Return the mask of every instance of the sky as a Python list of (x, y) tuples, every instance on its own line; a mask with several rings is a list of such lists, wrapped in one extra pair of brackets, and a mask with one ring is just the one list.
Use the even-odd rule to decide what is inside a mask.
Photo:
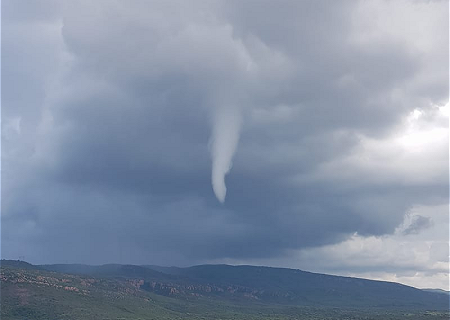
[(449, 288), (449, 1), (150, 1), (4, 1), (2, 5), (1, 252), (2, 258), (27, 260), (32, 263), (119, 263), (187, 266), (206, 263), (249, 264), (286, 267), (325, 273), (395, 281), (422, 288)]

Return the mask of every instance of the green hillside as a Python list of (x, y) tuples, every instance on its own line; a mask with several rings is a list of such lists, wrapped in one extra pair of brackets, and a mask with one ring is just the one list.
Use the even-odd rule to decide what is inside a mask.
[[(94, 267), (78, 265), (36, 266), (3, 260), (1, 268), (1, 319), (21, 320), (76, 319), (119, 319), (126, 320), (151, 319), (370, 319), (448, 319), (448, 296), (437, 293), (430, 293), (409, 287), (382, 282), (369, 281), (364, 288), (369, 291), (379, 285), (378, 293), (369, 295), (370, 299), (361, 303), (357, 298), (352, 306), (351, 296), (342, 294), (364, 280), (320, 275), (294, 270), (256, 267), (204, 266), (181, 269), (172, 268), (171, 274), (162, 272), (167, 270), (156, 271), (147, 267), (112, 265)], [(382, 287), (392, 291), (393, 286), (400, 286), (403, 295), (411, 294), (411, 300), (405, 298), (387, 306), (382, 298), (380, 303), (369, 305), (367, 301), (374, 301), (375, 297), (381, 294)], [(314, 296), (308, 296), (305, 290), (312, 287), (314, 282), (320, 283), (319, 279), (324, 279), (322, 287), (318, 286)], [(333, 291), (337, 284), (332, 281), (343, 281), (343, 279), (350, 279), (347, 284), (343, 283), (344, 291)], [(438, 299), (444, 297), (447, 304), (431, 303), (428, 298)], [(297, 277), (302, 277), (304, 283), (310, 281), (300, 289)], [(324, 292), (327, 283), (331, 283), (328, 295)], [(324, 294), (324, 304), (320, 303), (320, 294)], [(70, 274), (62, 269), (72, 270)], [(53, 268), (59, 271), (44, 270)]]
[(184, 276), (199, 282), (208, 283), (225, 286), (234, 285), (253, 289), (254, 293), (264, 300), (271, 302), (307, 305), (327, 305), (335, 307), (374, 307), (393, 308), (424, 309), (429, 308), (441, 310), (448, 310), (449, 304), (448, 298), (442, 295), (426, 292), (412, 287), (390, 282), (327, 275), (283, 268), (278, 268), (247, 266), (212, 265), (204, 265), (187, 268), (178, 268), (175, 272), (173, 267), (165, 270), (180, 276)]

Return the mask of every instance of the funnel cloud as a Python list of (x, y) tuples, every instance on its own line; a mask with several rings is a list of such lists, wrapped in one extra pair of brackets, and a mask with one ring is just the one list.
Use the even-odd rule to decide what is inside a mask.
[(224, 203), (227, 189), (225, 182), (225, 178), (232, 166), (232, 160), (237, 148), (242, 120), (240, 111), (235, 107), (222, 107), (217, 110), (213, 119), (213, 130), (210, 144), (211, 142), (212, 170), (212, 186), (217, 199), (222, 203)]

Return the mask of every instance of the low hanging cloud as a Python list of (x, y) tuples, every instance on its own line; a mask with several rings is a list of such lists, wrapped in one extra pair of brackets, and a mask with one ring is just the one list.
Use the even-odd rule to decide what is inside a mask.
[(418, 234), (421, 230), (426, 229), (432, 226), (433, 224), (431, 218), (422, 216), (420, 215), (416, 215), (411, 218), (411, 220), (407, 226), (406, 225), (403, 231), (402, 229), (402, 233), (405, 235), (414, 234)]
[(213, 126), (213, 131), (211, 139), (212, 173), (212, 186), (215, 194), (218, 200), (223, 203), (225, 201), (226, 191), (225, 178), (232, 166), (232, 160), (238, 144), (241, 127), (242, 117), (238, 108), (233, 106), (219, 108), (214, 115)]

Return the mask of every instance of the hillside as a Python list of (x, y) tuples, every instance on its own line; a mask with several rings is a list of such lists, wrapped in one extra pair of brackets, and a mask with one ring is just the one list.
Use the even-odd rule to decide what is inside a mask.
[(78, 264), (54, 264), (52, 265), (44, 265), (36, 266), (37, 268), (45, 270), (58, 272), (71, 274), (90, 275), (94, 276), (111, 277), (141, 278), (148, 280), (152, 280), (169, 281), (177, 277), (157, 271), (147, 267), (132, 265), (109, 264), (98, 266), (94, 266)]
[(448, 296), (439, 293), (427, 292), (398, 284), (317, 274), (297, 270), (247, 266), (207, 265), (188, 268), (173, 268), (121, 265), (89, 266), (81, 265), (57, 265), (35, 266), (15, 261), (2, 260), (1, 271), (2, 319), (124, 319), (288, 319), (404, 319), (448, 319)]
[(439, 289), (434, 289), (428, 288), (426, 289), (421, 289), (424, 291), (430, 292), (443, 294), (448, 295), (450, 295), (450, 292), (445, 290)]
[(435, 292), (428, 292), (396, 283), (327, 275), (291, 269), (249, 266), (205, 265), (186, 268), (147, 266), (115, 265), (92, 266), (78, 265), (47, 265), (38, 267), (48, 270), (69, 273), (99, 276), (134, 278), (143, 278), (146, 282), (144, 287), (151, 291), (155, 289), (148, 284), (152, 282), (154, 286), (170, 287), (173, 293), (181, 296), (190, 294), (215, 295), (232, 299), (244, 297), (249, 300), (255, 300), (269, 303), (312, 306), (349, 307), (370, 307), (448, 310), (449, 302), (446, 297)]
[(204, 265), (187, 268), (157, 268), (160, 271), (187, 277), (201, 283), (210, 283), (219, 286), (228, 286), (232, 285), (244, 288), (251, 288), (254, 295), (261, 299), (272, 302), (307, 305), (327, 305), (337, 307), (387, 307), (391, 308), (402, 307), (422, 309), (427, 308), (443, 310), (447, 310), (449, 305), (448, 300), (445, 296), (427, 292), (411, 287), (396, 283), (320, 274), (291, 269), (247, 266), (211, 265)]

